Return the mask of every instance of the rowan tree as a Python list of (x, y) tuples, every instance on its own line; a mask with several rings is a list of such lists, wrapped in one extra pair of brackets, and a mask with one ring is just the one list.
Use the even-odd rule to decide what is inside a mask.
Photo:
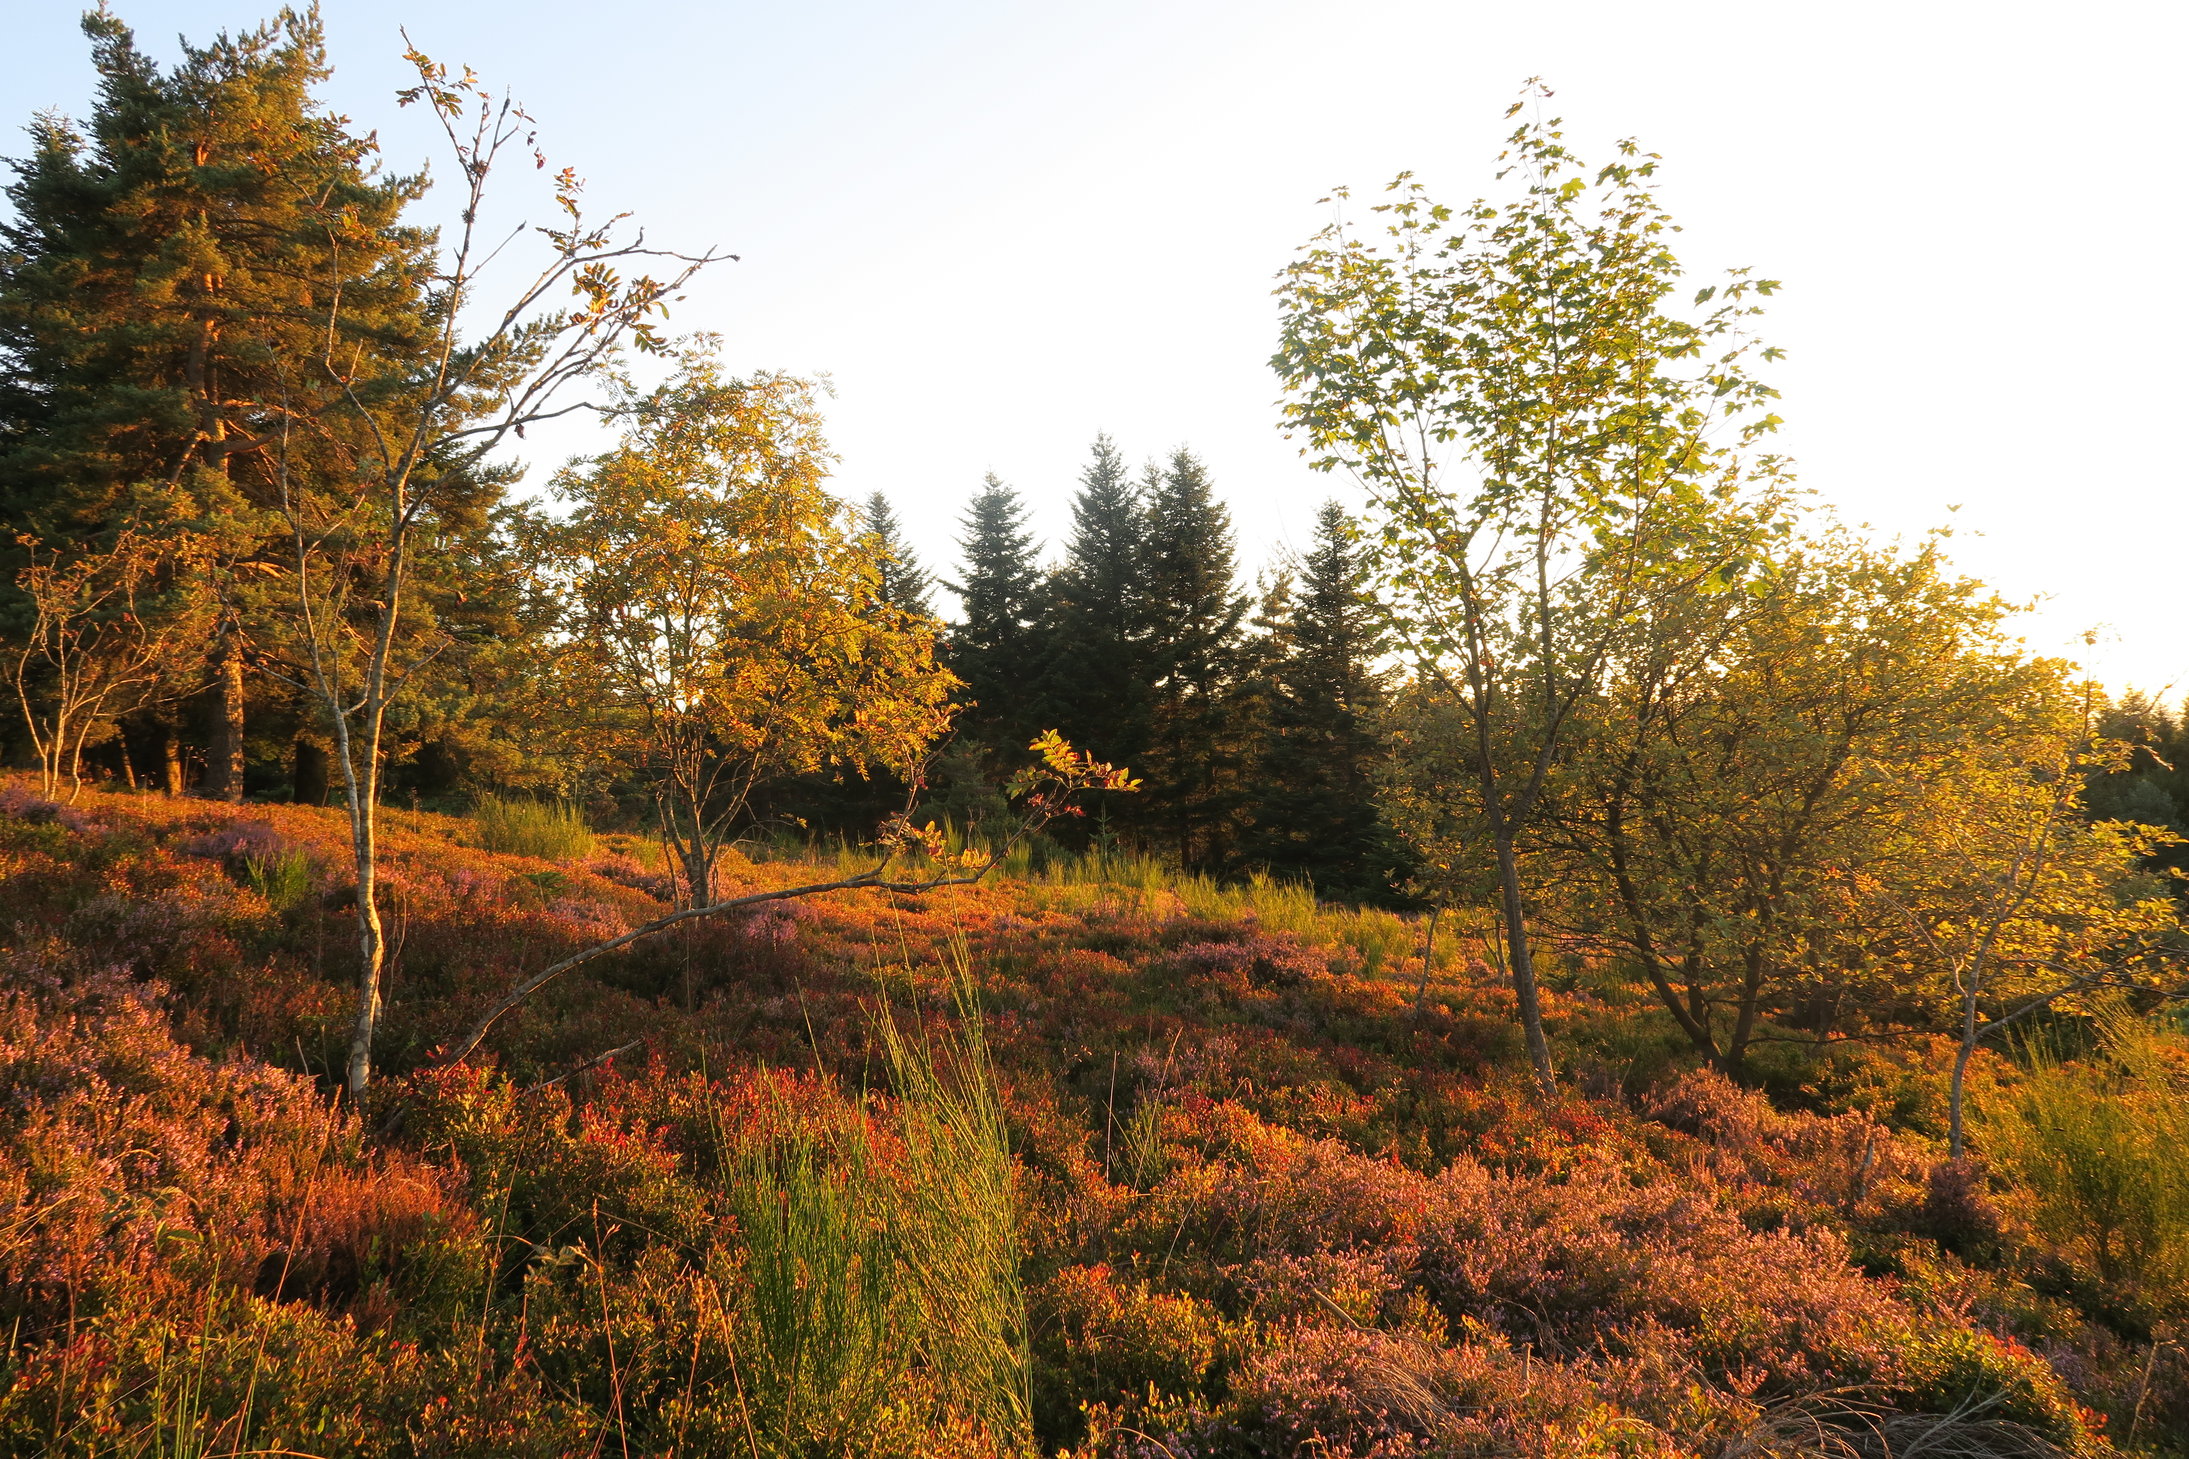
[[(478, 487), (507, 473), (497, 453), (538, 422), (599, 406), (626, 352), (662, 349), (655, 323), (687, 280), (719, 255), (677, 255), (650, 246), (618, 217), (598, 223), (583, 208), (583, 185), (567, 168), (550, 183), (558, 225), (530, 230), (537, 267), (514, 277), (504, 242), (485, 231), (510, 166), (522, 158), (545, 170), (531, 118), (509, 98), (494, 96), (469, 70), (457, 75), (413, 48), (407, 56), (417, 80), (398, 100), (425, 108), (439, 124), (460, 190), (457, 224), (422, 257), (423, 331), (411, 348), (390, 353), (347, 346), (372, 321), (371, 304), (331, 285), (320, 299), (321, 349), (313, 376), (336, 396), (326, 418), (343, 422), (342, 435), (315, 430), (321, 418), (281, 419), (268, 447), (287, 551), (271, 633), (289, 687), (315, 702), (350, 822), (351, 862), (357, 882), (358, 1010), (345, 1074), (348, 1090), (360, 1098), (370, 1081), (387, 945), (378, 895), (378, 831), (390, 735), (422, 677), (460, 642), (455, 626), (437, 617), (430, 566), (451, 548)], [(334, 280), (375, 223), (363, 210), (329, 194), (318, 218), (319, 266)], [(317, 443), (335, 447), (323, 463), (307, 448)]]
[(937, 622), (886, 597), (888, 559), (880, 537), (824, 489), (829, 458), (810, 385), (780, 374), (731, 379), (702, 357), (636, 405), (618, 449), (559, 473), (552, 490), (569, 514), (528, 524), (524, 552), (558, 611), (550, 630), (550, 666), (573, 724), (582, 727), (590, 757), (639, 769), (651, 785), (661, 835), (681, 871), (680, 906), (700, 906), (713, 899), (716, 860), (769, 779), (828, 767), (885, 770), (912, 781), (927, 750), (948, 724), (954, 677), (934, 662)]

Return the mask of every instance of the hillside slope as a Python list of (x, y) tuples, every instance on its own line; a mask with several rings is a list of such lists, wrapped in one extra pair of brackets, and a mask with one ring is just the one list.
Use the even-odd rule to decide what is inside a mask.
[[(841, 893), (668, 937), (569, 975), (506, 1017), (470, 1065), (438, 1070), (432, 1056), (518, 976), (658, 911), (659, 884), (628, 843), (564, 866), (479, 850), (462, 820), (390, 812), (385, 861), (394, 957), (378, 1094), (361, 1117), (330, 1104), (351, 998), (340, 821), (327, 811), (98, 795), (58, 808), (14, 783), (0, 793), (0, 1299), (11, 1334), (0, 1392), (0, 1443), (9, 1453), (760, 1454), (739, 1300), (752, 1207), (738, 1205), (740, 1132), (807, 1130), (833, 1150), (855, 1120), (885, 1162), (915, 1145), (880, 1019), (954, 1048), (953, 965), (970, 970), (1015, 1146), (1037, 1435), (1043, 1451), (1134, 1456), (1905, 1453), (1929, 1440), (1958, 1454), (2105, 1453), (2133, 1421), (2140, 1444), (2189, 1430), (2189, 1394), (2113, 1335), (2011, 1274), (2011, 1216), (1922, 1142), (1855, 1113), (1787, 1113), (1711, 1074), (1620, 1080), (1614, 1059), (1553, 1108), (1530, 1099), (1494, 981), (1451, 948), (1421, 998), (1414, 930), (1389, 917), (1316, 911), (1296, 896), (1006, 881), (912, 897)], [(850, 1453), (1001, 1452), (929, 1360)], [(1632, 1016), (1575, 992), (1557, 1009), (1569, 1041)], [(811, 868), (746, 863), (733, 876), (777, 886)]]

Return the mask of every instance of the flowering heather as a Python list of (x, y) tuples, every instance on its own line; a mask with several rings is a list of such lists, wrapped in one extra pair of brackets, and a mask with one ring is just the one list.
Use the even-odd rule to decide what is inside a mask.
[[(333, 1100), (349, 1000), (341, 821), (329, 811), (86, 794), (71, 814), (8, 785), (0, 798), (0, 1196), (0, 1452), (66, 1455), (287, 1452), (328, 1456), (841, 1453), (944, 1456), (1023, 1452), (913, 1333), (887, 1403), (830, 1439), (754, 1417), (752, 1404), (798, 1378), (753, 1324), (750, 1222), (777, 1208), (741, 1182), (796, 1149), (804, 1210), (874, 1221), (919, 1185), (923, 1125), (884, 1016), (924, 1049), (949, 1046), (951, 948), (970, 963), (1010, 1128), (1035, 1446), (1075, 1457), (1883, 1454), (1883, 1434), (1937, 1433), (1961, 1454), (2107, 1453), (2177, 1439), (2189, 1373), (2091, 1302), (1974, 1166), (1944, 1167), (1928, 1133), (1810, 1096), (1801, 1109), (1710, 1074), (1606, 1051), (1557, 1103), (1534, 1097), (1497, 988), (1458, 947), (1424, 998), (1412, 968), (1375, 976), (1341, 935), (1141, 888), (999, 882), (914, 896), (839, 894), (686, 928), (570, 973), (500, 1020), (481, 1058), (441, 1068), (436, 1053), (518, 977), (664, 911), (662, 880), (634, 841), (561, 863), (464, 846), (462, 822), (390, 812), (385, 861), (393, 959), (383, 1048), (389, 1074), (362, 1112)], [(1619, 1015), (1577, 980), (1549, 1008), (1571, 1047)], [(277, 907), (250, 869), (287, 856), (309, 866), (308, 895)], [(806, 867), (761, 862), (728, 869), (754, 889), (803, 879)], [(1880, 1054), (1870, 1085), (1909, 1076)]]

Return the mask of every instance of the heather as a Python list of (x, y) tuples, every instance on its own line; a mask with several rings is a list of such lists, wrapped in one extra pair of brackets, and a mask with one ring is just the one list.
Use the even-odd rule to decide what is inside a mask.
[(1524, 86), (1481, 196), (1457, 203), (1409, 171), (1268, 265), (1279, 428), (1351, 494), (1248, 577), (1211, 464), (1182, 444), (1140, 465), (1098, 434), (1049, 547), (1030, 501), (992, 474), (972, 499), (949, 577), (922, 566), (889, 499), (840, 494), (821, 377), (766, 368), (703, 316), (739, 253), (655, 233), (559, 158), (553, 129), (480, 72), (406, 45), (396, 127), (333, 111), (324, 28), (309, 6), (158, 59), (103, 4), (82, 21), (99, 84), (83, 121), (41, 112), (0, 193), (0, 1026), (0, 1451), (48, 1455), (1054, 1456), (1058, 1459), (1651, 1455), (1981, 1459), (2179, 1454), (2189, 1423), (2189, 1186), (2181, 723), (2029, 648), (2016, 607), (1953, 565), (1944, 532), (1891, 541), (1836, 521), (1780, 452), (1766, 276), (1683, 265), (1655, 154), (1629, 137), (1585, 160), (1539, 79)]
[[(385, 880), (402, 949), (387, 1011), (388, 1073), (362, 1111), (337, 1099), (346, 1002), (339, 817), (320, 810), (91, 794), (65, 810), (15, 788), (1, 817), (8, 991), (0, 1016), (6, 1446), (18, 1453), (719, 1454), (1505, 1455), (1907, 1452), (1925, 1434), (1977, 1454), (2159, 1452), (2189, 1419), (2189, 1386), (2165, 1347), (2179, 1308), (2166, 1275), (2127, 1270), (2062, 1221), (2062, 1185), (1941, 1159), (1934, 1079), (1916, 1059), (1850, 1060), (1776, 1099), (1685, 1063), (1613, 982), (1577, 971), (1549, 1008), (1579, 1067), (1560, 1099), (1538, 1098), (1480, 943), (1447, 925), (1436, 966), (1364, 956), (1356, 913), (1321, 916), (1269, 891), (1027, 876), (905, 897), (834, 893), (635, 946), (552, 985), (497, 1024), (486, 1057), (437, 1068), (434, 1051), (514, 975), (658, 907), (642, 845), (605, 836), (589, 858), (555, 862), (481, 849), (464, 819), (391, 814)], [(1988, 1103), (2034, 1110), (2067, 1075), (1994, 1058)], [(756, 887), (812, 872), (787, 859), (726, 869)], [(2001, 1128), (2001, 1160), (2034, 1160), (2029, 1120)], [(305, 894), (267, 885), (270, 864), (308, 868)]]

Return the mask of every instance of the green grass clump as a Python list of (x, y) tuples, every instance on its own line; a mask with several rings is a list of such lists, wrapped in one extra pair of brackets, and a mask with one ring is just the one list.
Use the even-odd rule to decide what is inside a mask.
[(576, 860), (592, 854), (595, 840), (579, 809), (565, 803), (490, 796), (481, 798), (472, 815), (480, 846), (486, 850), (559, 861)]
[(786, 1131), (736, 1150), (731, 1169), (730, 1201), (746, 1243), (740, 1330), (753, 1420), (774, 1451), (846, 1450), (874, 1442), (887, 1419), (892, 1397), (908, 1366), (895, 1310), (898, 1300), (887, 1182), (873, 1169), (873, 1151), (856, 1113), (845, 1110), (833, 1138), (778, 1112)]
[(906, 1395), (924, 1390), (946, 1413), (980, 1427), (1008, 1453), (1031, 1448), (1029, 1327), (1019, 1269), (1021, 1238), (1008, 1131), (960, 949), (959, 1023), (939, 1042), (907, 1036), (886, 1016), (876, 1026), (897, 1093), (900, 1152), (884, 1163), (862, 1108), (843, 1099), (819, 1122), (779, 1106), (766, 1137), (728, 1142), (729, 1199), (745, 1241), (738, 1324), (755, 1438), (770, 1454), (878, 1452), (918, 1411)]
[(2087, 1057), (2066, 1061), (2048, 1041), (2033, 1039), (2026, 1049), (2028, 1068), (2018, 1080), (1983, 1094), (1977, 1105), (1985, 1153), (2012, 1173), (2031, 1199), (2033, 1224), (2057, 1251), (2124, 1298), (2165, 1311), (2181, 1308), (2189, 1278), (2189, 1170), (2180, 1157), (2189, 1144), (2189, 1050), (2179, 1035), (2116, 1010), (2098, 1019), (2099, 1045)]
[(244, 864), (244, 882), (264, 898), (272, 912), (280, 914), (301, 903), (313, 893), (315, 882), (314, 868), (309, 857), (301, 850), (287, 850), (263, 856), (248, 857)]

